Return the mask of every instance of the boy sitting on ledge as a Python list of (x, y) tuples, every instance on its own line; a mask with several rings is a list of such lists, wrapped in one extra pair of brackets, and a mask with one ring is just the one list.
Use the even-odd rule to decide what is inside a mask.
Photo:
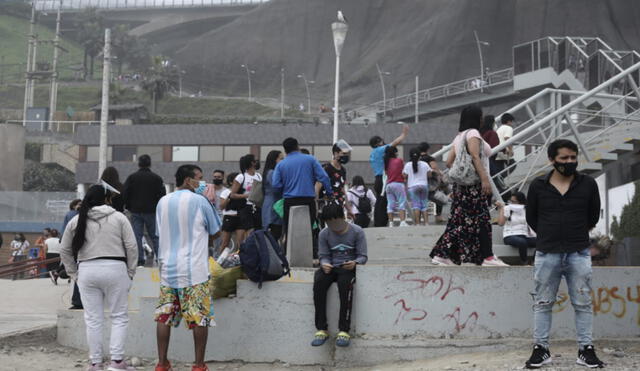
[(326, 301), (328, 289), (333, 282), (337, 282), (340, 300), (339, 331), (336, 340), (336, 346), (347, 347), (350, 343), (350, 337), (349, 333), (353, 298), (353, 284), (355, 283), (356, 269), (356, 264), (365, 264), (367, 260), (367, 245), (363, 229), (357, 225), (348, 223), (345, 219), (343, 207), (332, 202), (322, 209), (322, 218), (327, 226), (319, 234), (319, 257), (321, 268), (316, 271), (314, 278), (314, 287), (315, 323), (317, 331), (311, 345), (316, 346), (323, 345), (329, 337), (326, 310)]

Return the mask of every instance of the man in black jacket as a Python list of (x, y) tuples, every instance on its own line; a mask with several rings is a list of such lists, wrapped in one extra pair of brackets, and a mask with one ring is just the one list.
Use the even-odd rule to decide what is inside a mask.
[(144, 234), (145, 226), (153, 246), (154, 255), (157, 260), (158, 242), (158, 237), (156, 234), (156, 222), (155, 215), (157, 202), (166, 194), (162, 178), (150, 170), (151, 162), (150, 156), (145, 154), (140, 156), (138, 162), (139, 170), (128, 177), (124, 184), (123, 197), (126, 209), (131, 212), (131, 222), (138, 245), (138, 265), (145, 265), (145, 254), (142, 242), (142, 238)]
[(600, 198), (597, 184), (594, 179), (577, 171), (578, 148), (574, 142), (563, 139), (552, 142), (548, 149), (548, 157), (554, 168), (550, 173), (534, 180), (529, 187), (526, 217), (529, 225), (537, 234), (537, 241), (534, 274), (535, 287), (533, 292), (534, 306), (534, 336), (535, 344), (531, 358), (526, 363), (526, 368), (538, 368), (552, 361), (549, 349), (549, 334), (551, 329), (552, 309), (555, 302), (559, 285), (563, 276), (565, 277), (571, 302), (575, 312), (576, 331), (579, 345), (577, 363), (591, 368), (602, 367), (603, 363), (597, 358), (592, 342), (592, 324), (593, 318), (591, 293), (592, 289), (591, 282), (592, 271), (589, 244), (589, 232), (598, 222), (600, 215)]

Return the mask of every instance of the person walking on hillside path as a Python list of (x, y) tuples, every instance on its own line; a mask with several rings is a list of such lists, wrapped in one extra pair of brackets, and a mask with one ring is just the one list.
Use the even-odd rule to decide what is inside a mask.
[(138, 266), (144, 266), (145, 262), (145, 251), (142, 243), (145, 227), (150, 238), (155, 257), (157, 260), (158, 250), (158, 238), (156, 232), (155, 216), (156, 206), (158, 202), (166, 193), (162, 178), (150, 170), (151, 162), (150, 156), (145, 154), (140, 156), (138, 162), (139, 170), (128, 177), (125, 182), (124, 186), (123, 197), (126, 209), (131, 212), (131, 222), (136, 238), (138, 245)]
[(87, 369), (89, 371), (103, 370), (103, 330), (105, 306), (109, 309), (111, 322), (110, 343), (111, 362), (107, 370), (136, 370), (124, 361), (128, 322), (128, 295), (136, 269), (138, 257), (135, 237), (129, 221), (124, 215), (111, 207), (112, 192), (100, 184), (90, 187), (81, 204), (79, 214), (70, 221), (63, 236), (60, 248), (60, 256), (68, 274), (76, 281), (81, 292), (84, 308), (84, 316), (91, 363)]
[(525, 365), (528, 368), (538, 368), (552, 361), (549, 349), (549, 340), (552, 321), (552, 310), (557, 297), (558, 288), (564, 275), (567, 284), (570, 300), (575, 312), (575, 319), (578, 347), (577, 363), (590, 368), (603, 367), (604, 363), (596, 356), (592, 340), (593, 309), (592, 304), (592, 267), (590, 251), (589, 231), (595, 227), (600, 218), (600, 197), (597, 183), (593, 178), (577, 171), (578, 146), (567, 139), (560, 139), (551, 143), (547, 151), (548, 158), (555, 168), (547, 174), (535, 179), (530, 185), (527, 198), (526, 221), (537, 234), (534, 274), (535, 286), (533, 292), (534, 330), (533, 328), (534, 346), (532, 355)]
[(158, 362), (155, 371), (168, 371), (172, 369), (167, 357), (172, 326), (177, 327), (183, 318), (188, 328), (193, 331), (195, 354), (195, 363), (192, 367), (192, 371), (204, 371), (208, 369), (204, 362), (209, 326), (215, 325), (212, 299), (210, 292), (210, 283), (208, 261), (210, 236), (217, 237), (221, 226), (220, 219), (208, 200), (194, 191), (199, 188), (203, 175), (201, 169), (194, 165), (181, 165), (175, 174), (177, 190), (165, 196), (159, 201), (156, 212), (160, 243), (158, 257), (160, 273), (160, 294), (155, 316), (157, 336)]
[(384, 140), (379, 136), (375, 136), (371, 137), (369, 143), (372, 148), (369, 161), (375, 177), (374, 190), (376, 198), (376, 203), (374, 209), (374, 227), (386, 227), (388, 223), (387, 206), (387, 199), (384, 190), (386, 183), (383, 178), (385, 168), (384, 157), (387, 146), (395, 147), (401, 143), (406, 137), (409, 131), (409, 126), (404, 124), (401, 134), (389, 144), (385, 144)]

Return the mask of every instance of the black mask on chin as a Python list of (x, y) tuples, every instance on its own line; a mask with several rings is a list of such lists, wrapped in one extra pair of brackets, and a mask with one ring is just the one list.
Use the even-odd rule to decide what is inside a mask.
[(343, 155), (338, 158), (339, 163), (343, 164), (347, 164), (350, 160), (350, 156), (348, 155)]
[(221, 185), (223, 182), (223, 180), (221, 179), (213, 179), (213, 184), (216, 185)]
[(557, 171), (562, 175), (568, 177), (569, 177), (576, 174), (577, 170), (578, 163), (576, 162), (572, 162), (562, 163), (554, 162), (553, 165), (556, 171)]

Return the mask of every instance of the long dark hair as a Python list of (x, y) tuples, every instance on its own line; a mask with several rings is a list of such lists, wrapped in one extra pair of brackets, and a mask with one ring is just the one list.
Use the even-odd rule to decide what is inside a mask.
[(121, 192), (122, 192), (123, 188), (123, 186), (119, 179), (119, 174), (116, 168), (111, 166), (106, 168), (105, 169), (100, 178), (100, 179), (105, 181), (107, 183), (112, 186), (117, 190)]
[(81, 204), (78, 215), (78, 219), (71, 245), (73, 254), (77, 258), (78, 253), (84, 244), (86, 239), (85, 237), (88, 217), (88, 213), (93, 207), (105, 205), (107, 199), (111, 197), (111, 192), (100, 185), (93, 185), (88, 190)]
[(480, 134), (483, 134), (493, 129), (495, 121), (495, 117), (492, 115), (488, 115), (484, 116), (483, 122), (479, 130)]
[(389, 146), (385, 149), (384, 158), (384, 162), (385, 170), (387, 169), (389, 160), (392, 158), (396, 158), (397, 156), (397, 148), (394, 146)]
[(461, 132), (470, 129), (479, 129), (482, 121), (483, 112), (481, 108), (475, 105), (471, 105), (464, 108), (461, 112), (459, 126), (459, 132)]
[(277, 164), (277, 160), (280, 155), (282, 152), (278, 150), (273, 150), (268, 153), (268, 154), (266, 158), (264, 169), (262, 175), (263, 179), (266, 179), (267, 173), (268, 175), (269, 170), (275, 169), (275, 168)]
[(255, 156), (252, 154), (248, 154), (240, 158), (239, 163), (241, 173), (245, 173), (246, 171), (254, 166)]
[(366, 190), (366, 186), (363, 177), (359, 175), (357, 175), (353, 177), (352, 182), (352, 187), (356, 188), (354, 187), (363, 186)]
[(419, 148), (415, 147), (410, 150), (410, 159), (412, 163), (413, 172), (416, 173), (418, 172), (418, 160), (419, 162), (421, 156), (421, 152)]

